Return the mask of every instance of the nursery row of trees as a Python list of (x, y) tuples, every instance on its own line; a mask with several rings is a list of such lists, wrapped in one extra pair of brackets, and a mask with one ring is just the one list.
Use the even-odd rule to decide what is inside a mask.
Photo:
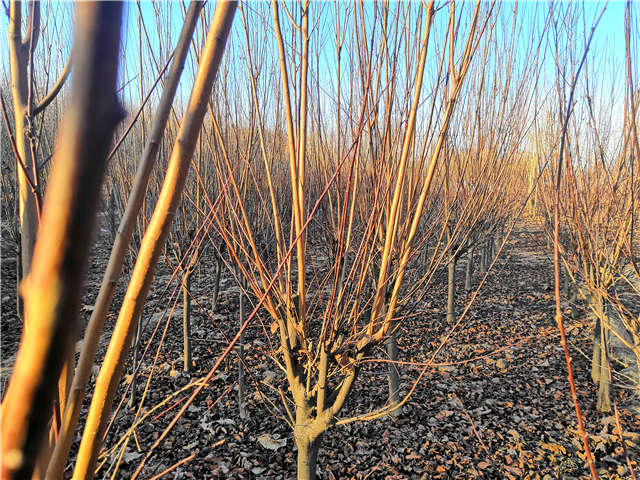
[[(624, 9), (625, 61), (606, 77), (606, 51), (593, 47), (605, 6), (482, 3), (297, 3), (127, 4), (127, 26), (121, 35), (121, 3), (79, 3), (73, 14), (57, 4), (9, 2), (10, 87), (2, 90), (6, 137), (3, 141), (3, 224), (17, 241), (23, 337), (2, 407), (2, 478), (60, 478), (71, 468), (74, 480), (117, 472), (132, 432), (115, 445), (103, 445), (126, 367), (133, 373), (127, 387), (138, 421), (144, 404), (153, 373), (139, 379), (138, 367), (153, 342), (144, 336), (145, 305), (159, 261), (164, 261), (179, 280), (183, 301), (183, 369), (192, 370), (190, 324), (193, 308), (209, 317), (216, 308), (222, 270), (230, 271), (239, 288), (240, 318), (235, 333), (205, 376), (189, 384), (190, 394), (141, 461), (133, 477), (138, 479), (149, 459), (232, 351), (238, 357), (241, 418), (249, 364), (243, 358), (243, 334), (251, 323), (261, 323), (267, 352), (289, 387), (266, 393), (270, 409), (291, 427), (297, 448), (299, 479), (315, 478), (318, 451), (332, 427), (397, 414), (451, 335), (465, 325), (467, 313), (517, 221), (526, 216), (546, 229), (555, 250), (558, 328), (563, 332), (560, 278), (588, 303), (597, 327), (592, 376), (600, 385), (599, 408), (607, 410), (616, 342), (635, 356), (624, 376), (626, 384), (639, 388), (640, 334), (638, 264), (638, 117), (640, 90), (637, 85), (638, 11), (629, 1)], [(431, 294), (446, 267), (448, 332), (411, 385), (400, 385), (398, 328)], [(110, 257), (88, 325), (79, 325), (81, 295), (96, 218), (111, 229)], [(385, 370), (390, 390), (387, 404), (355, 414), (345, 407), (365, 366)], [(215, 257), (210, 306), (192, 294), (192, 278), (203, 258)], [(468, 301), (462, 311), (455, 311), (457, 265), (463, 263)], [(74, 23), (73, 49), (56, 59), (47, 46), (70, 37), (66, 21)], [(121, 305), (112, 305), (118, 281), (129, 278)], [(113, 331), (103, 331), (110, 309), (118, 316)], [(563, 335), (570, 387), (574, 390), (569, 352)], [(96, 358), (101, 337), (109, 343), (104, 358)], [(83, 434), (77, 453), (70, 454), (76, 432)], [(91, 369), (97, 361), (101, 365), (92, 392)], [(84, 398), (90, 399), (87, 417), (79, 415)], [(83, 338), (79, 359), (74, 345)]]

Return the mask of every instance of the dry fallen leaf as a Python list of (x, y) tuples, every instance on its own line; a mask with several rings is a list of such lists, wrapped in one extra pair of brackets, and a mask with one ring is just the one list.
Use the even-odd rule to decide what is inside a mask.
[(285, 446), (287, 442), (286, 439), (277, 439), (268, 434), (262, 434), (256, 438), (261, 445), (261, 446), (269, 450), (273, 450), (274, 451), (279, 449)]
[(142, 456), (142, 453), (137, 452), (133, 451), (135, 452), (126, 452), (123, 456), (123, 462), (126, 464), (136, 460)]

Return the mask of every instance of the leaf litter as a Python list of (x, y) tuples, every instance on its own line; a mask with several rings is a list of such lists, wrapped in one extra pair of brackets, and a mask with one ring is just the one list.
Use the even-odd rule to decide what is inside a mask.
[[(429, 369), (398, 418), (385, 417), (367, 423), (353, 423), (331, 429), (325, 437), (318, 461), (320, 479), (484, 478), (533, 479), (589, 479), (566, 376), (566, 369), (555, 326), (550, 288), (553, 283), (551, 264), (541, 249), (541, 237), (524, 230), (515, 234), (469, 313), (468, 318), (436, 359), (442, 366)], [(269, 325), (257, 323), (246, 331), (246, 363), (250, 370), (249, 391), (246, 398), (249, 419), (239, 419), (236, 388), (230, 388), (237, 375), (237, 357), (230, 356), (202, 394), (197, 397), (145, 467), (149, 478), (195, 452), (195, 457), (175, 470), (173, 478), (254, 478), (287, 479), (295, 476), (295, 444), (280, 403), (278, 389), (287, 390), (278, 366), (267, 355)], [(574, 366), (579, 400), (597, 469), (602, 478), (629, 479), (625, 449), (637, 474), (640, 469), (640, 414), (627, 408), (630, 392), (614, 389), (613, 398), (618, 403), (623, 431), (618, 431), (614, 418), (596, 411), (596, 390), (589, 377), (590, 327), (580, 311), (574, 318), (565, 318)], [(217, 312), (206, 314), (194, 307), (192, 333), (195, 370), (186, 376), (179, 361), (182, 342), (180, 316), (174, 314), (152, 378), (145, 408), (152, 408), (183, 385), (206, 374), (220, 354), (237, 323), (238, 295), (229, 290), (220, 292)], [(444, 271), (419, 312), (400, 325), (399, 346), (402, 356), (417, 363), (426, 362), (446, 332), (446, 279)], [(127, 479), (187, 397), (178, 395), (153, 418), (136, 426), (137, 447), (124, 453), (118, 476)], [(343, 414), (352, 415), (382, 406), (386, 402), (388, 389), (383, 366), (365, 366)], [(3, 261), (2, 303), (3, 325), (3, 389), (10, 369), (4, 362), (14, 355), (21, 336), (10, 289), (15, 287), (15, 270)], [(136, 420), (135, 408), (121, 407), (107, 436), (105, 448), (113, 446)], [(163, 326), (168, 302), (159, 286), (151, 292), (144, 312)], [(98, 290), (101, 271), (91, 269), (82, 314), (87, 321)], [(194, 276), (194, 295), (207, 297), (207, 261), (203, 258), (204, 265)], [(400, 369), (405, 393), (421, 368), (409, 365)], [(152, 356), (144, 357), (139, 375), (144, 383), (153, 365)], [(103, 259), (109, 251), (97, 245), (92, 254)], [(113, 305), (119, 305), (124, 287), (119, 285)], [(113, 307), (105, 330), (112, 330), (115, 317)], [(118, 394), (122, 399), (128, 384), (123, 381)], [(458, 308), (469, 298), (461, 290)], [(108, 340), (101, 342), (99, 356), (103, 356)], [(171, 276), (165, 265), (160, 265), (163, 275)], [(127, 365), (127, 380), (130, 385), (131, 365)], [(143, 337), (149, 340), (153, 324)], [(157, 336), (149, 351), (157, 349)]]

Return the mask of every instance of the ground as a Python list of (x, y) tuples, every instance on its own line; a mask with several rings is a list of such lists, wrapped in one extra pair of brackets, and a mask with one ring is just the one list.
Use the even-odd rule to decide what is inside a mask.
[[(318, 461), (321, 479), (486, 478), (589, 478), (567, 378), (567, 369), (554, 318), (552, 267), (540, 234), (532, 227), (519, 226), (514, 233), (467, 316), (416, 387), (398, 418), (385, 417), (369, 422), (335, 427), (326, 434)], [(151, 478), (181, 461), (165, 478), (292, 478), (295, 474), (295, 445), (277, 401), (277, 387), (283, 383), (277, 365), (265, 357), (264, 326), (256, 322), (246, 335), (246, 362), (250, 368), (249, 419), (242, 421), (237, 414), (237, 356), (225, 362), (148, 462), (140, 478)], [(167, 286), (171, 270), (161, 265), (145, 310), (142, 349), (148, 348), (142, 360), (140, 383), (154, 370), (143, 405), (128, 408), (128, 383), (121, 387), (115, 404), (118, 410), (106, 440), (107, 449), (123, 447), (118, 443), (137, 417), (142, 419), (124, 450), (117, 478), (128, 478), (194, 388), (188, 385), (208, 373), (237, 326), (238, 296), (232, 279), (225, 273), (217, 312), (205, 312), (210, 308), (212, 260), (206, 257), (193, 279), (193, 295), (201, 306), (194, 305), (193, 326), (194, 371), (188, 375), (181, 371), (182, 331), (179, 310), (174, 311), (165, 333), (172, 304), (181, 307), (175, 281)], [(640, 416), (631, 407), (634, 403), (629, 392), (614, 386), (612, 398), (616, 403), (623, 432), (622, 440), (613, 415), (596, 412), (596, 390), (590, 378), (591, 327), (578, 304), (573, 316), (565, 317), (578, 395), (600, 478), (631, 479), (627, 457), (637, 474), (640, 470)], [(412, 316), (401, 325), (399, 347), (405, 360), (417, 363), (402, 367), (403, 395), (409, 391), (422, 369), (418, 364), (427, 361), (449, 329), (446, 322), (444, 270), (437, 284)], [(15, 313), (15, 254), (7, 237), (2, 244), (2, 389), (4, 393), (22, 327)], [(383, 369), (366, 368), (343, 413), (347, 415), (384, 405), (388, 391)], [(87, 322), (108, 257), (109, 232), (101, 228), (92, 255), (82, 319)], [(106, 327), (111, 330), (125, 288), (120, 284)], [(103, 477), (112, 474), (116, 456), (104, 456)], [(464, 305), (470, 297), (459, 288), (458, 306)], [(104, 355), (108, 338), (103, 339), (99, 355)], [(79, 434), (72, 448), (78, 448)]]

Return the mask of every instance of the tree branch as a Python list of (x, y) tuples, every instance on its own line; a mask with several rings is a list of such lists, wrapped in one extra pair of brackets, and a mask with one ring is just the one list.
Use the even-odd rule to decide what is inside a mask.
[(36, 116), (40, 113), (53, 101), (64, 85), (71, 71), (72, 63), (72, 54), (71, 52), (64, 67), (59, 78), (48, 94), (46, 95), (32, 111), (32, 116)]

